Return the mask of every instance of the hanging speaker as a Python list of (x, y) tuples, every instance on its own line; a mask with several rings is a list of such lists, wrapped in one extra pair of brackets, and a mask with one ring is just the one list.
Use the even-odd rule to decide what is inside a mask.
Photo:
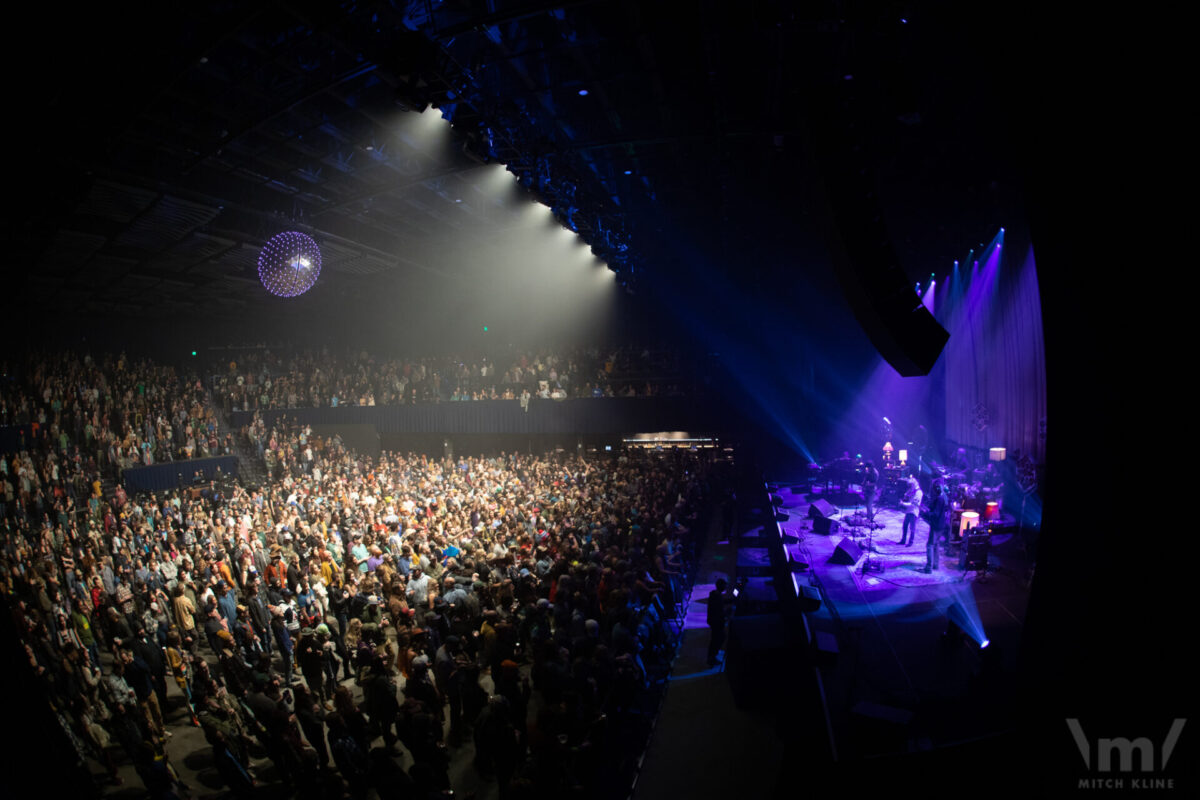
[(876, 349), (901, 376), (907, 377), (928, 375), (950, 336), (922, 303), (895, 252), (877, 195), (877, 181), (866, 155), (871, 146), (865, 134), (871, 99), (855, 97), (859, 82), (848, 80), (813, 87), (808, 95), (812, 105), (809, 153), (824, 179), (827, 204), (819, 207), (828, 236), (834, 268), (854, 315)]

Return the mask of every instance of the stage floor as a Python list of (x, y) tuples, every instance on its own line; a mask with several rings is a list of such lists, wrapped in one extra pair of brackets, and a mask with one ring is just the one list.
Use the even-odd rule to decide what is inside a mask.
[[(794, 494), (788, 482), (771, 482), (784, 502), (777, 510), (788, 519), (780, 523), (791, 560), (810, 565), (795, 576), (800, 584), (820, 588), (823, 606), (808, 617), (813, 633), (831, 634), (839, 649), (820, 669), (835, 745), (841, 760), (923, 750), (1001, 733), (1010, 727), (1016, 656), (1028, 600), (1031, 567), (1018, 534), (994, 534), (986, 572), (962, 572), (958, 556), (941, 555), (939, 569), (925, 575), (927, 524), (921, 520), (913, 545), (900, 546), (903, 512), (895, 508), (877, 507), (875, 520), (885, 526), (868, 536), (867, 529), (842, 526), (833, 536), (815, 533), (808, 517), (810, 503), (818, 498), (845, 499), (815, 491)], [(956, 602), (977, 620), (990, 644), (982, 650), (968, 638), (945, 642), (948, 609)], [(852, 567), (831, 560), (838, 544), (847, 537), (861, 546), (864, 555)], [(847, 520), (863, 506), (836, 506), (838, 521)], [(882, 571), (863, 570), (869, 545), (871, 563)]]

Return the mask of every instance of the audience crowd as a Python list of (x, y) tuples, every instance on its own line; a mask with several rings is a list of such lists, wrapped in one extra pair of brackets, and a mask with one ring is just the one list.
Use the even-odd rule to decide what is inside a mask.
[(452, 357), (404, 359), (383, 359), (363, 353), (333, 354), (327, 351), (282, 355), (266, 350), (242, 351), (215, 369), (214, 389), (226, 412), (280, 408), (394, 405), (479, 400), (520, 399), (523, 393), (547, 399), (675, 394), (681, 392), (679, 357), (675, 352), (620, 347), (605, 353), (596, 347), (562, 352), (518, 353), (503, 359)]
[[(606, 459), (524, 455), (438, 460), (407, 453), (363, 459), (334, 439), (282, 421), (265, 436), (264, 452), (277, 453), (268, 483), (260, 487), (219, 486), (130, 497), (120, 488), (104, 493), (99, 477), (106, 465), (211, 452), (223, 443), (201, 386), (146, 363), (49, 358), (1, 394), (5, 422), (37, 425), (17, 453), (2, 457), (0, 583), (30, 665), (80, 759), (96, 761), (116, 780), (122, 755), (132, 762), (151, 797), (187, 796), (171, 762), (172, 717), (202, 728), (221, 779), (236, 796), (248, 796), (262, 779), (253, 762), (272, 764), (271, 777), (301, 796), (429, 797), (450, 789), (450, 756), (469, 741), (480, 779), (496, 782), (501, 797), (549, 797), (596, 784), (611, 718), (632, 708), (647, 679), (643, 657), (663, 645), (661, 619), (682, 593), (680, 567), (706, 493), (705, 465), (695, 454), (632, 454)], [(400, 747), (412, 758), (409, 769), (400, 769)]]
[(127, 467), (228, 453), (233, 449), (232, 434), (221, 432), (216, 412), (207, 401), (207, 393), (199, 377), (180, 378), (174, 369), (144, 361), (132, 361), (123, 354), (98, 361), (65, 353), (39, 353), (29, 356), (19, 371), (5, 370), (5, 380), (0, 383), (0, 426), (20, 426), (18, 450), (33, 444), (24, 440), (24, 426), (31, 427), (30, 437), (48, 445), (54, 458), (48, 459), (46, 466), (53, 476), (70, 460), (75, 474), (100, 472), (114, 477)]

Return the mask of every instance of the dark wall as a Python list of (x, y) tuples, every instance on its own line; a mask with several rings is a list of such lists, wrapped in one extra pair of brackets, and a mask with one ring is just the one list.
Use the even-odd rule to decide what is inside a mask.
[(324, 438), (339, 436), (346, 447), (362, 455), (377, 458), (380, 451), (380, 436), (375, 426), (368, 424), (340, 424), (336, 425), (313, 425), (313, 432)]
[(560, 434), (447, 434), (416, 433), (412, 434), (389, 434), (381, 437), (382, 448), (386, 451), (399, 452), (411, 452), (439, 458), (448, 455), (456, 457), (467, 456), (491, 456), (513, 452), (535, 454), (543, 454), (560, 450), (567, 455), (579, 452), (605, 452), (605, 447), (611, 447), (613, 453), (620, 450), (622, 436), (614, 434), (592, 434), (588, 435)]
[[(268, 427), (281, 415), (311, 425), (372, 425), (382, 434), (556, 434), (573, 436), (579, 434), (611, 434), (676, 430), (709, 430), (723, 426), (731, 420), (725, 406), (714, 398), (696, 397), (663, 397), (659, 398), (617, 398), (554, 400), (531, 400), (528, 411), (522, 410), (518, 400), (453, 402), (407, 406), (343, 406), (335, 408), (281, 409), (261, 412)], [(236, 428), (250, 423), (253, 412), (234, 412), (231, 420)]]

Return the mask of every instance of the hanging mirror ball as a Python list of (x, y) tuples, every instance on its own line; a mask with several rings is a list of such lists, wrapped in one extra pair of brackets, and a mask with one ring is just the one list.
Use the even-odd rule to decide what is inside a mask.
[(316, 242), (309, 236), (299, 232), (289, 231), (275, 235), (263, 246), (258, 259), (258, 275), (263, 286), (272, 294), (282, 297), (293, 297), (303, 294), (315, 284), (321, 270), (321, 254)]

